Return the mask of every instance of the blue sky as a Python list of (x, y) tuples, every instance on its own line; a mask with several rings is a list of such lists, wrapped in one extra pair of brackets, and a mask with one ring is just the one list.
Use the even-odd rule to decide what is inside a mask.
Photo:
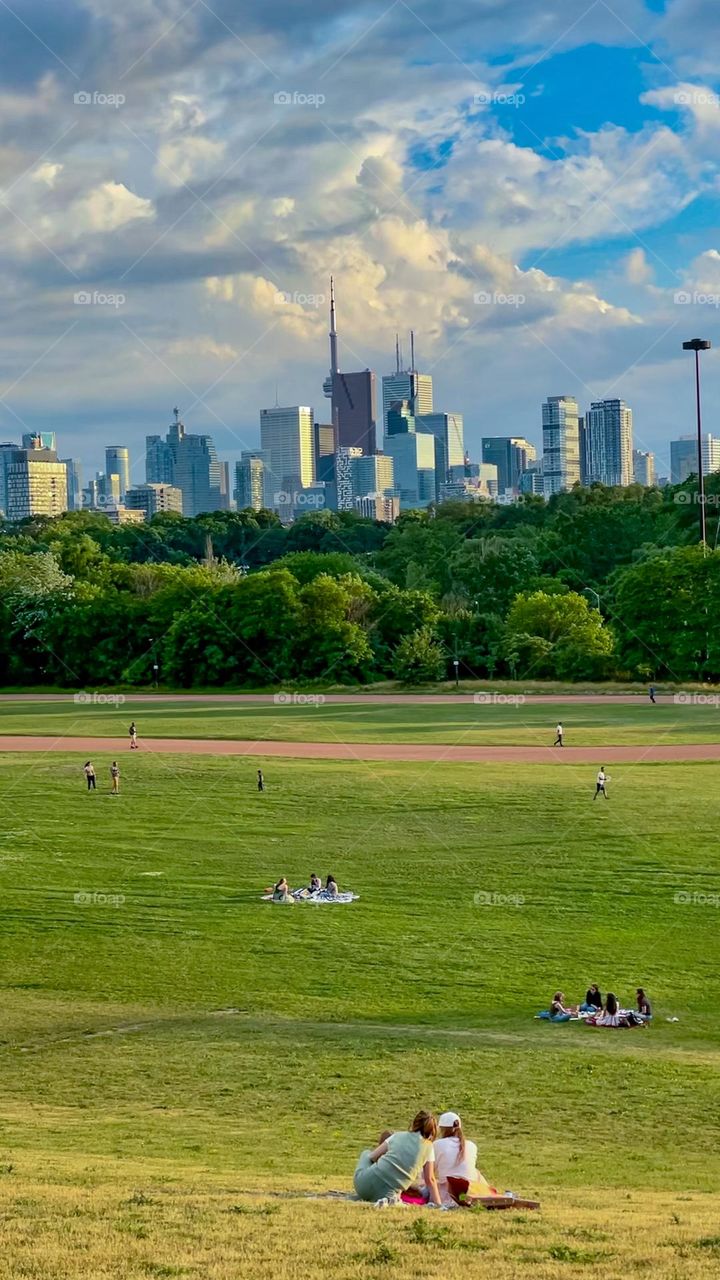
[(692, 382), (681, 340), (698, 332), (714, 342), (704, 367), (707, 429), (720, 434), (720, 253), (717, 204), (720, 83), (713, 53), (720, 34), (720, 12), (714, 0), (571, 0), (457, 0), (453, 3), (268, 0), (262, 7), (239, 0), (68, 0), (63, 6), (18, 0), (14, 9), (0, 6), (0, 267), (4, 301), (0, 355), (0, 438), (16, 440), (24, 429), (57, 429), (63, 456), (81, 456), (89, 472), (100, 466), (105, 443), (129, 443), (135, 479), (143, 479), (143, 437), (165, 427), (177, 402), (189, 429), (212, 433), (224, 458), (257, 444), (259, 408), (276, 400), (310, 404), (325, 418), (327, 276), (336, 275), (342, 361), (346, 368), (392, 369), (395, 331), (415, 327), (421, 362), (434, 376), (437, 407), (464, 413), (470, 450), (477, 457), (482, 434), (522, 433), (539, 442), (540, 404), (548, 394), (576, 393), (582, 406), (605, 394), (624, 396), (634, 409), (636, 444), (657, 451), (660, 474), (667, 471), (670, 438), (692, 429)]

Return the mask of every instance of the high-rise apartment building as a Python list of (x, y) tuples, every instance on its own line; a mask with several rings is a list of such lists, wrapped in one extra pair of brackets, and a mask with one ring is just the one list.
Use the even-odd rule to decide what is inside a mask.
[(183, 515), (192, 516), (222, 509), (224, 502), (222, 465), (218, 459), (213, 440), (209, 435), (186, 434), (184, 425), (180, 420), (179, 411), (174, 409), (174, 419), (164, 440), (159, 435), (147, 436), (146, 441), (146, 482), (166, 484), (179, 488), (183, 496)]
[(5, 481), (7, 497), (7, 519), (19, 520), (35, 515), (58, 516), (67, 510), (67, 473), (66, 464), (59, 460), (54, 450), (42, 447), (40, 437), (31, 437), (33, 444), (26, 448), (16, 448), (7, 452), (5, 459)]
[(353, 509), (354, 493), (353, 480), (354, 482), (353, 466), (362, 456), (363, 451), (356, 447), (339, 447), (335, 456), (335, 474), (334, 485), (335, 509), (339, 511), (349, 510)]
[(267, 467), (269, 459), (267, 454), (261, 451), (242, 451), (240, 460), (235, 464), (235, 485), (234, 496), (237, 510), (249, 509), (258, 510), (272, 505), (272, 493), (267, 491), (268, 472)]
[(516, 494), (520, 491), (520, 476), (537, 457), (536, 447), (522, 437), (484, 437), (482, 441), (482, 461), (497, 466), (498, 478), (498, 488), (500, 495), (509, 492)]
[(543, 445), (543, 480), (545, 497), (567, 490), (580, 481), (580, 463), (579, 418), (577, 400), (571, 396), (549, 397), (542, 407)]
[[(697, 458), (697, 437), (688, 435), (672, 441), (670, 445), (671, 461), (671, 483), (676, 484), (681, 483), (692, 474), (697, 474), (698, 469)], [(709, 433), (703, 433), (701, 444), (701, 455), (704, 474), (720, 470), (720, 440)]]
[(124, 501), (124, 496), (130, 485), (130, 461), (128, 448), (124, 446), (108, 446), (105, 450), (105, 475), (118, 475), (121, 501)]
[(622, 399), (607, 399), (592, 403), (584, 418), (584, 484), (599, 483), (610, 486), (626, 486), (632, 482), (632, 411)]
[(377, 494), (369, 494), (362, 497), (357, 497), (354, 501), (355, 510), (363, 517), (386, 523), (395, 523), (400, 513), (400, 499), (396, 496)]
[[(291, 495), (311, 485), (314, 480), (313, 435), (313, 410), (308, 406), (275, 407), (261, 410), (260, 417), (261, 451), (266, 457), (271, 505), (287, 507), (288, 503), (287, 495)], [(280, 498), (276, 500), (276, 495), (286, 495)]]
[(651, 452), (645, 452), (635, 449), (632, 454), (633, 462), (633, 477), (634, 483), (647, 487), (653, 487), (655, 484), (655, 455)]
[(393, 458), (386, 454), (375, 454), (373, 455), (361, 455), (352, 459), (351, 466), (353, 498), (355, 499), (369, 495), (385, 494), (394, 489)]
[(182, 493), (178, 487), (157, 483), (146, 483), (130, 487), (126, 490), (125, 499), (126, 509), (144, 512), (147, 520), (160, 513), (169, 512), (182, 515), (183, 505)]
[(334, 457), (337, 446), (334, 425), (316, 422), (313, 425), (313, 446), (315, 479), (319, 482), (331, 482), (334, 478)]

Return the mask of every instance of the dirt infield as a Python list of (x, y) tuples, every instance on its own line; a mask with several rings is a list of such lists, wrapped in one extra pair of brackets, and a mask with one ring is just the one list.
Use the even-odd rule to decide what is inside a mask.
[[(474, 762), (567, 764), (630, 763), (646, 763), (720, 760), (720, 743), (702, 744), (641, 744), (624, 746), (566, 747), (559, 749), (543, 747), (400, 744), (337, 743), (159, 738), (141, 740), (140, 750), (146, 754), (178, 754), (248, 756), (264, 758), (277, 757), (339, 761), (397, 761), (439, 763)], [(33, 753), (76, 752), (87, 757), (101, 753), (128, 755), (128, 738), (72, 737), (0, 736), (0, 752), (29, 752)]]

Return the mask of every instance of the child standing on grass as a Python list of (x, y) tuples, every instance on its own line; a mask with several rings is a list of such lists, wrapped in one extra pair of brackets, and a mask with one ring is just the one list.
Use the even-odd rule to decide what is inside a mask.
[(116, 761), (113, 761), (110, 768), (111, 780), (111, 795), (119, 795), (120, 770)]
[(87, 781), (87, 787), (88, 791), (96, 789), (96, 776), (94, 768), (90, 760), (84, 765), (84, 771)]

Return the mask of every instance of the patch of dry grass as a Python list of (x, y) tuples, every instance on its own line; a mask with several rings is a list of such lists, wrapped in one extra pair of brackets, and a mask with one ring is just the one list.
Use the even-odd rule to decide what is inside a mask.
[(296, 1182), (293, 1195), (274, 1195), (267, 1183), (251, 1186), (244, 1177), (236, 1188), (221, 1176), (140, 1164), (101, 1162), (89, 1167), (78, 1160), (43, 1168), (31, 1162), (0, 1174), (0, 1276), (44, 1280), (146, 1280), (150, 1277), (197, 1277), (202, 1280), (315, 1280), (383, 1277), (392, 1280), (467, 1280), (516, 1280), (585, 1275), (594, 1280), (625, 1280), (632, 1275), (692, 1280), (717, 1276), (720, 1252), (716, 1201), (710, 1196), (614, 1190), (548, 1194), (540, 1214), (438, 1213), (408, 1208), (378, 1211), (371, 1206), (302, 1197), (306, 1187)]

